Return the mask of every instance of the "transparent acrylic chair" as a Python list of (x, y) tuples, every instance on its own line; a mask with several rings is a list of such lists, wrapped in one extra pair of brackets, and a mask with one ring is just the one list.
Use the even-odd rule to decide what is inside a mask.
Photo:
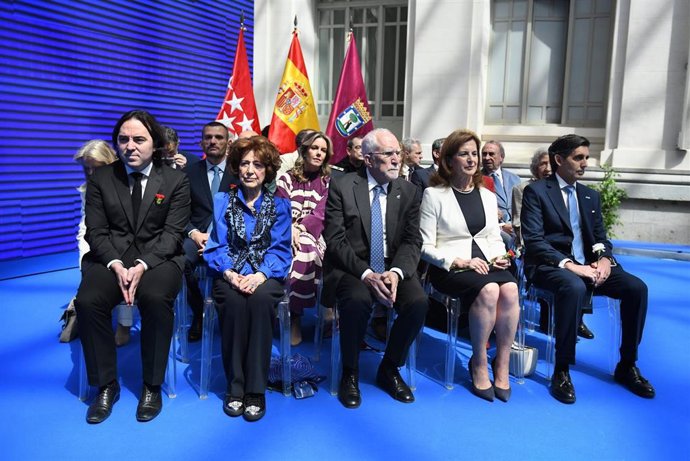
[[(332, 338), (331, 341), (331, 359), (330, 382), (330, 391), (331, 395), (337, 395), (340, 379), (342, 369), (341, 364), (341, 360), (338, 322), (339, 318), (338, 305), (334, 305), (334, 314), (331, 323)], [(406, 381), (411, 390), (416, 390), (416, 361), (418, 336), (410, 346), (406, 363), (407, 377)], [(387, 323), (386, 344), (389, 337), (392, 326), (396, 315), (396, 310), (392, 307), (386, 308), (387, 316)], [(317, 325), (321, 323), (321, 317), (317, 321)], [(326, 308), (320, 307), (319, 311)], [(320, 347), (320, 342), (317, 347)], [(372, 307), (372, 314), (374, 310)]]
[[(200, 264), (197, 268), (197, 275), (202, 283), (204, 298), (202, 333), (199, 399), (207, 399), (210, 386), (213, 355), (213, 348), (214, 334), (217, 314), (211, 292), (212, 284), (212, 279), (207, 273), (207, 267)], [(277, 304), (277, 313), (279, 325), (279, 333), (280, 341), (279, 346), (283, 387), (282, 392), (284, 396), (290, 396), (292, 390), (290, 360), (291, 353), (290, 334), (290, 317), (288, 297), (288, 291), (286, 287), (283, 297)]]
[[(522, 342), (524, 346), (524, 336), (526, 331), (532, 332), (538, 328), (540, 315), (539, 310), (541, 306), (538, 300), (542, 300), (549, 308), (546, 349), (546, 371), (544, 377), (549, 380), (551, 379), (555, 355), (554, 314), (555, 305), (553, 292), (547, 289), (530, 285), (527, 291), (527, 298), (522, 304), (523, 316), (519, 332), (522, 336)], [(605, 300), (609, 317), (611, 345), (608, 363), (609, 372), (613, 374), (618, 358), (618, 348), (620, 344), (621, 333), (620, 324), (620, 304), (619, 300), (600, 295), (588, 296), (589, 303), (593, 306), (596, 299), (601, 299)], [(578, 311), (573, 314), (579, 316)]]
[(447, 389), (452, 390), (454, 386), (454, 378), (456, 355), (458, 322), (461, 310), (460, 298), (455, 298), (441, 292), (433, 287), (432, 283), (427, 279), (424, 285), (424, 289), (430, 298), (435, 300), (444, 306), (446, 309), (447, 328), (445, 358), (445, 364), (444, 385)]
[[(176, 398), (177, 372), (177, 368), (176, 364), (178, 357), (178, 347), (182, 348), (180, 338), (184, 337), (186, 346), (186, 332), (182, 331), (179, 320), (186, 301), (184, 294), (184, 290), (181, 289), (174, 303), (174, 313), (175, 317), (173, 333), (169, 350), (168, 363), (166, 368), (164, 382), (161, 388), (169, 398)], [(79, 386), (78, 397), (82, 402), (88, 399), (90, 388), (87, 375), (85, 361), (82, 348), (79, 346)], [(136, 304), (129, 308), (135, 309), (135, 326), (136, 321), (139, 316)], [(122, 304), (115, 307), (122, 308)]]

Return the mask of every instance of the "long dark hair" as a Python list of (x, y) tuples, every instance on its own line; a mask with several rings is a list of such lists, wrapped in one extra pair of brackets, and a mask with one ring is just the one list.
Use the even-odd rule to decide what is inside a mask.
[(136, 109), (127, 112), (119, 118), (112, 132), (112, 143), (114, 148), (119, 152), (118, 142), (117, 142), (120, 129), (125, 122), (131, 119), (135, 119), (142, 123), (152, 137), (154, 149), (153, 154), (153, 161), (160, 162), (161, 158), (167, 156), (167, 141), (165, 129), (158, 122), (152, 114), (144, 110)]

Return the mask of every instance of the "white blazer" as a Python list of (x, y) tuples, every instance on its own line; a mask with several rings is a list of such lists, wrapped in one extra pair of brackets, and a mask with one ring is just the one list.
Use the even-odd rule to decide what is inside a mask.
[(489, 261), (505, 254), (506, 250), (500, 234), (498, 215), (497, 199), (494, 193), (483, 187), (479, 189), (485, 215), (486, 226), (473, 237), (470, 233), (464, 216), (460, 208), (452, 188), (440, 186), (425, 188), (420, 210), (421, 217), (420, 228), (423, 240), (422, 249), (422, 259), (436, 266), (449, 270), (455, 258), (471, 259), (473, 239)]

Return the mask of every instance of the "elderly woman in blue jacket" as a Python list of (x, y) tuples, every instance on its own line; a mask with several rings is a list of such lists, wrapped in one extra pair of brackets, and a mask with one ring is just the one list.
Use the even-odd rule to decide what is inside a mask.
[(280, 155), (275, 146), (264, 137), (256, 136), (238, 140), (231, 146), (228, 157), (230, 168), (239, 177), (240, 185), (214, 197), (214, 225), (203, 255), (209, 266), (217, 275), (213, 285), (213, 296), (219, 317), (222, 342), (222, 358), (228, 385), (223, 407), (224, 412), (230, 416), (243, 416), (248, 422), (262, 418), (266, 411), (265, 396), (270, 361), (273, 319), (276, 303), (283, 297), (283, 284), (291, 266), (291, 205), (289, 200), (275, 197), (265, 185), (274, 181), (280, 165)]

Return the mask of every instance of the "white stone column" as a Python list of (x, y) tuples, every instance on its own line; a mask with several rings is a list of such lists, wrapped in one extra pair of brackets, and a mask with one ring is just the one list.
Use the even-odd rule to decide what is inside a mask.
[(405, 119), (403, 135), (416, 137), (424, 143), (425, 160), (430, 161), (430, 146), (434, 139), (444, 137), (457, 128), (467, 128), (480, 131), (483, 124), (490, 24), (489, 17), (489, 0), (438, 0), (411, 0), (408, 18), (408, 41)]
[(270, 124), (272, 116), (275, 99), (287, 58), (292, 36), (294, 18), (297, 14), (299, 38), (312, 91), (316, 91), (314, 79), (316, 60), (316, 28), (315, 7), (312, 0), (255, 0), (254, 5), (255, 23), (254, 46), (254, 88), (257, 107), (262, 127)]

